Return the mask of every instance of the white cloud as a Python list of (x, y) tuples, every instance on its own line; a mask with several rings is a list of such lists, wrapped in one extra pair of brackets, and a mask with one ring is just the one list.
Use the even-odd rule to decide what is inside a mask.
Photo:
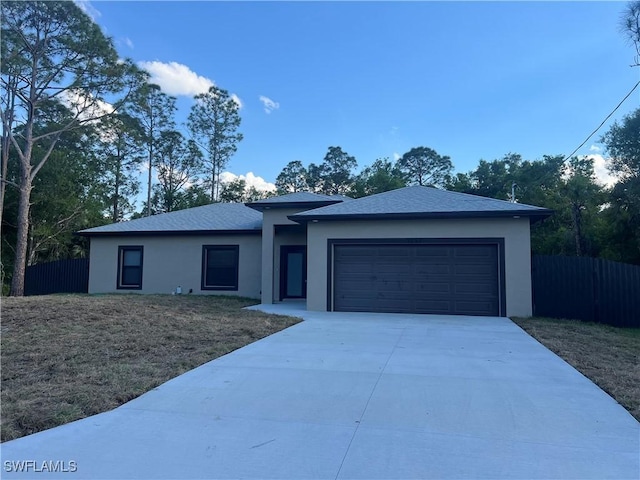
[(280, 109), (279, 108), (279, 103), (273, 100), (268, 97), (264, 96), (260, 95), (262, 96), (259, 96), (259, 100), (263, 103), (265, 113), (269, 114), (274, 110)]
[(176, 95), (193, 96), (208, 91), (209, 88), (214, 85), (213, 81), (205, 77), (198, 75), (185, 65), (175, 62), (166, 63), (158, 61), (142, 61), (137, 64), (151, 74), (150, 82), (159, 85), (164, 92), (170, 95)]
[(131, 39), (127, 37), (124, 38), (124, 42), (130, 49), (134, 49), (134, 45)]
[(602, 185), (609, 187), (616, 183), (619, 179), (614, 175), (610, 173), (607, 167), (610, 160), (599, 154), (593, 154), (585, 156), (593, 160), (594, 166), (594, 171), (597, 181)]
[[(608, 168), (610, 160), (599, 154), (588, 154), (590, 155), (580, 156), (580, 158), (584, 158), (591, 159), (593, 162), (594, 173), (596, 182), (602, 186), (611, 187), (620, 180), (616, 175), (612, 175)], [(568, 162), (566, 162), (562, 174), (562, 179), (567, 180), (571, 174), (571, 170)]]
[(73, 112), (74, 116), (82, 121), (92, 121), (92, 119), (113, 113), (114, 107), (110, 104), (94, 97), (90, 93), (77, 89), (70, 89), (63, 92), (60, 96), (62, 103)]
[(592, 145), (589, 147), (589, 151), (594, 152), (598, 152), (602, 151), (602, 148), (597, 146), (598, 145)]
[(400, 159), (401, 157), (401, 155), (399, 153), (395, 152), (394, 151), (393, 156), (394, 160), (396, 161)]
[(243, 107), (243, 103), (239, 97), (235, 94), (231, 94), (231, 99), (237, 104), (239, 109), (240, 109)]
[(268, 182), (261, 177), (257, 176), (252, 172), (249, 172), (245, 175), (237, 175), (230, 172), (222, 172), (220, 175), (220, 179), (222, 183), (228, 183), (233, 181), (239, 179), (245, 180), (247, 188), (253, 187), (259, 191), (275, 191), (276, 189), (275, 184)]
[(95, 22), (97, 18), (101, 17), (101, 12), (94, 7), (89, 0), (74, 0), (74, 3), (87, 15)]

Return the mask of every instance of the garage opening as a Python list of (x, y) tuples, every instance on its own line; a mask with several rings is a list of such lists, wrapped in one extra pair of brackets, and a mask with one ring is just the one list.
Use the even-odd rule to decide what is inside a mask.
[(389, 244), (367, 243), (333, 244), (333, 311), (475, 315), (498, 316), (504, 310), (501, 305), (500, 242), (494, 241), (487, 243), (431, 243), (409, 244), (397, 243)]

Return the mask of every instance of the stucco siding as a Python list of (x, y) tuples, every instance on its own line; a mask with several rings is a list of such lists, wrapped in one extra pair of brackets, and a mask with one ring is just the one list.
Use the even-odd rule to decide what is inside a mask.
[(503, 219), (388, 220), (382, 221), (322, 222), (308, 224), (307, 246), (308, 258), (307, 306), (308, 310), (327, 311), (327, 283), (328, 261), (327, 240), (332, 239), (439, 238), (504, 238), (506, 316), (530, 316), (532, 311), (531, 288), (530, 235), (529, 218), (507, 218)]
[[(89, 293), (129, 293), (168, 294), (176, 290), (180, 285), (184, 294), (193, 289), (193, 294), (236, 295), (260, 299), (261, 243), (261, 235), (249, 235), (183, 236), (143, 236), (95, 237), (91, 238), (89, 285)], [(238, 290), (201, 290), (202, 262), (203, 245), (239, 245), (239, 253)], [(144, 246), (142, 290), (118, 290), (117, 284), (118, 250), (119, 246)]]
[[(287, 217), (304, 210), (299, 208), (277, 208), (263, 211), (262, 250), (262, 274), (261, 278), (262, 292), (261, 301), (265, 304), (271, 304), (279, 299), (279, 258), (280, 246), (291, 243), (281, 243), (288, 240), (280, 239), (280, 235), (275, 236), (275, 225), (298, 225), (297, 223), (290, 220)], [(297, 242), (303, 237), (297, 237), (289, 240)], [(305, 244), (305, 242), (294, 244)]]

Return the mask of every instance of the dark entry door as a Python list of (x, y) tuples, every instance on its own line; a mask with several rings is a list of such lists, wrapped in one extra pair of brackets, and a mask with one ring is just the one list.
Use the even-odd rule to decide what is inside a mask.
[(291, 298), (306, 298), (307, 269), (306, 246), (281, 246), (280, 265), (280, 300)]

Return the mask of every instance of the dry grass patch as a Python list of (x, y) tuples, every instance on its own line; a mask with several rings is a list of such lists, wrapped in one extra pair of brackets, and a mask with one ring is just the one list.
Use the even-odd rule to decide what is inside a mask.
[(299, 322), (296, 318), (272, 315), (242, 309), (256, 301), (229, 297), (150, 295), (61, 295), (18, 298), (3, 298), (0, 336), (2, 369), (1, 409), (2, 441), (17, 438), (115, 408), (168, 380), (197, 366)]
[(605, 325), (571, 320), (562, 320), (543, 318), (513, 318), (514, 322), (541, 343), (562, 358), (604, 390), (631, 413), (640, 422), (640, 329), (626, 328), (617, 328)]

